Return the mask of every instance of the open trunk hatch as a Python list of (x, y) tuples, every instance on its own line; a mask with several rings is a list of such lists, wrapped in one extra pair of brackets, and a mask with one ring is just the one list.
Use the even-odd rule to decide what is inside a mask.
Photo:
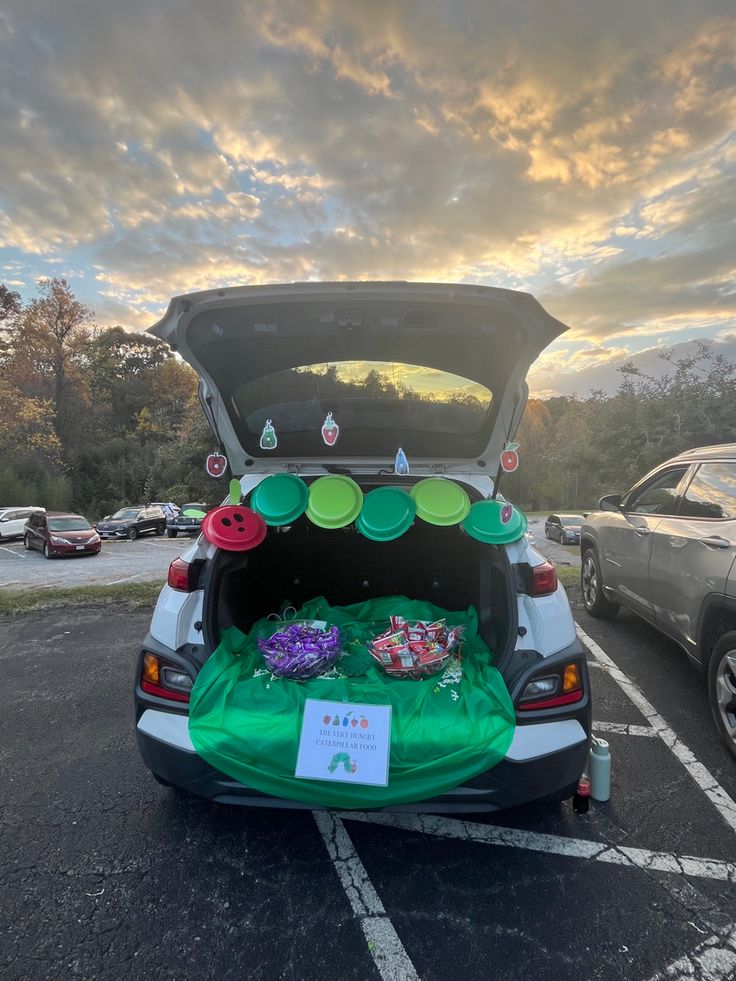
[(176, 297), (152, 333), (168, 342), (199, 373), (202, 403), (235, 474), (277, 472), (288, 468), (343, 467), (360, 474), (390, 469), (401, 446), (414, 472), (494, 472), (501, 450), (518, 425), (527, 398), (526, 373), (538, 354), (566, 328), (527, 294), (481, 286), (402, 283), (315, 283), (231, 288)]

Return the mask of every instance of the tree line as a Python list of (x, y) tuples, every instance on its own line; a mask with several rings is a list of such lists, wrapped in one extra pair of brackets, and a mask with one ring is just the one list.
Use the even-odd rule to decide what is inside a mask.
[(36, 297), (23, 304), (18, 293), (0, 285), (0, 505), (40, 505), (53, 510), (74, 509), (95, 520), (123, 505), (152, 501), (219, 500), (224, 493), (205, 472), (204, 461), (214, 442), (197, 400), (197, 378), (191, 368), (173, 355), (166, 344), (148, 334), (126, 332), (121, 326), (102, 330), (95, 326), (92, 311), (78, 301), (64, 278), (40, 281)]
[[(74, 509), (95, 520), (125, 504), (162, 500), (219, 502), (225, 489), (205, 473), (204, 461), (214, 442), (198, 402), (196, 374), (157, 338), (118, 327), (99, 329), (90, 310), (80, 302), (63, 278), (41, 280), (35, 297), (24, 304), (18, 294), (0, 283), (0, 506), (39, 504), (53, 510)], [(640, 373), (632, 363), (622, 366), (618, 389), (612, 396), (596, 390), (584, 399), (576, 396), (529, 400), (516, 440), (520, 445), (521, 464), (517, 472), (503, 476), (502, 492), (526, 510), (591, 509), (603, 493), (625, 490), (650, 468), (685, 448), (713, 443), (736, 442), (736, 365), (701, 343), (693, 355), (676, 358), (665, 353), (667, 371), (657, 378)]]

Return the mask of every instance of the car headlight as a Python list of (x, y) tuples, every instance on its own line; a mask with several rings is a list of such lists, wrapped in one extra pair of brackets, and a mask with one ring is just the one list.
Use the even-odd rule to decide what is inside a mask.
[(53, 544), (72, 544), (67, 539), (52, 535), (50, 535), (50, 542)]

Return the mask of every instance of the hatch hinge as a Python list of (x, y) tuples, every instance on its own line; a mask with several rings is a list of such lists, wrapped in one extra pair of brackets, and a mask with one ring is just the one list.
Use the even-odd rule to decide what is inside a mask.
[(286, 464), (286, 468), (287, 472), (296, 474), (298, 475), (302, 469), (302, 465), (290, 462)]
[(448, 469), (447, 466), (448, 465), (436, 463), (431, 465), (431, 472), (435, 474), (445, 475)]

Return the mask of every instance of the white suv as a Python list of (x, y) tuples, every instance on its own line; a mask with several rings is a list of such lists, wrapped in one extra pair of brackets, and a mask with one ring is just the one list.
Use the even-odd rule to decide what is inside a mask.
[[(297, 472), (306, 483), (328, 473), (348, 474), (366, 490), (389, 482), (406, 487), (427, 476), (442, 476), (460, 484), (474, 501), (492, 496), (500, 457), (520, 421), (527, 397), (526, 372), (541, 351), (566, 328), (527, 294), (478, 286), (399, 283), (334, 283), (232, 288), (176, 297), (153, 330), (198, 371), (202, 406), (245, 496), (271, 473)], [(289, 528), (273, 529), (261, 546), (249, 552), (222, 551), (201, 537), (172, 564), (140, 655), (135, 682), (136, 736), (144, 762), (160, 782), (221, 802), (271, 806), (308, 806), (275, 798), (214, 768), (196, 753), (188, 732), (188, 701), (197, 673), (217, 647), (222, 629), (235, 625), (243, 631), (288, 599), (295, 607), (318, 595), (339, 606), (394, 593), (428, 600), (450, 611), (476, 607), (480, 631), (508, 688), (517, 717), (513, 740), (500, 764), (438, 798), (409, 805), (414, 811), (491, 810), (536, 800), (570, 798), (587, 759), (591, 722), (590, 692), (584, 650), (577, 637), (567, 598), (554, 569), (524, 538), (507, 545), (480, 544), (457, 527), (441, 528), (419, 520), (404, 538), (376, 545), (350, 527), (330, 532), (299, 518)], [(393, 461), (401, 446), (410, 465), (410, 476), (396, 476)], [(320, 432), (329, 412), (340, 427), (339, 438)]]
[(26, 506), (24, 507), (10, 507), (0, 508), (0, 541), (15, 538), (22, 538), (26, 522), (33, 512), (43, 512), (44, 508), (33, 506)]

